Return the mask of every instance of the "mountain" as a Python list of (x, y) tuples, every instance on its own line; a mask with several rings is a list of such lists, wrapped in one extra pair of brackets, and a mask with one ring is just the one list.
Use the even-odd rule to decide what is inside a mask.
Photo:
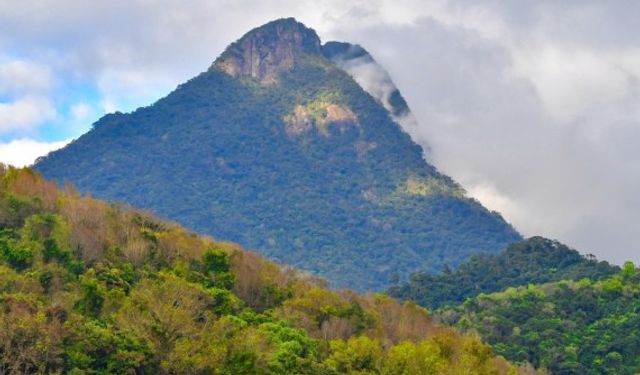
[(618, 273), (595, 282), (585, 278), (579, 281), (563, 281), (538, 285), (531, 285), (508, 289), (504, 292), (478, 296), (457, 307), (440, 311), (440, 320), (450, 324), (456, 324), (460, 329), (477, 332), (492, 345), (496, 352), (515, 362), (526, 361), (547, 368), (552, 374), (581, 375), (617, 374), (622, 375), (631, 375), (640, 373), (640, 272), (630, 261)]
[(5, 374), (275, 374), (409, 374), (528, 375), (536, 373), (530, 368), (518, 368), (493, 354), (474, 334), (459, 334), (455, 330), (434, 323), (427, 311), (410, 303), (403, 304), (382, 295), (358, 295), (349, 291), (336, 292), (325, 289), (320, 282), (291, 269), (285, 270), (233, 244), (213, 241), (142, 211), (81, 196), (71, 188), (60, 189), (29, 169), (8, 168), (0, 163), (0, 373)]
[[(103, 199), (126, 202), (153, 211), (203, 233), (253, 249), (277, 262), (292, 265), (329, 279), (333, 286), (369, 290), (385, 288), (394, 273), (404, 277), (417, 270), (440, 270), (445, 263), (455, 267), (476, 252), (497, 252), (521, 236), (495, 212), (488, 211), (478, 202), (466, 197), (464, 189), (424, 160), (423, 151), (398, 124), (410, 116), (407, 104), (394, 86), (369, 95), (348, 72), (363, 66), (378, 66), (363, 48), (344, 43), (322, 43), (314, 31), (291, 18), (274, 21), (250, 31), (227, 48), (211, 67), (150, 106), (125, 114), (108, 114), (95, 123), (92, 130), (64, 148), (39, 160), (34, 167), (48, 178), (71, 182), (81, 191)], [(378, 79), (390, 83), (388, 76)]]
[(423, 272), (412, 274), (408, 282), (389, 288), (389, 294), (399, 299), (410, 300), (430, 309), (435, 309), (445, 305), (455, 305), (483, 293), (490, 293), (502, 291), (510, 287), (525, 286), (529, 284), (539, 284), (563, 280), (580, 280), (584, 278), (598, 280), (619, 272), (620, 268), (603, 261), (598, 262), (593, 256), (583, 256), (575, 250), (555, 241), (540, 237), (533, 237), (511, 245), (504, 251), (497, 254), (481, 254), (473, 255), (470, 260), (462, 264), (455, 270), (451, 270), (438, 274)]

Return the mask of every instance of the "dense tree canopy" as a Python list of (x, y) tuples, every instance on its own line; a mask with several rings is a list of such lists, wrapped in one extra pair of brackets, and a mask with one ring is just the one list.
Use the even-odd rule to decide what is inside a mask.
[(473, 334), (463, 334), (434, 323), (427, 311), (411, 303), (402, 304), (384, 295), (363, 296), (347, 291), (326, 290), (322, 282), (289, 269), (283, 269), (235, 245), (195, 235), (181, 227), (132, 208), (83, 197), (69, 187), (62, 190), (30, 170), (0, 167), (0, 373), (141, 374), (420, 374), (534, 374), (530, 368), (516, 368), (498, 357)]
[(510, 288), (503, 292), (475, 297), (457, 308), (446, 309), (440, 312), (442, 319), (461, 328), (479, 332), (483, 338), (493, 345), (496, 352), (514, 361), (525, 361), (548, 368), (553, 374), (637, 374), (640, 370), (640, 271), (629, 261), (617, 274), (597, 281), (584, 280), (576, 281), (562, 281), (553, 283)]
[(512, 244), (503, 252), (496, 254), (477, 254), (453, 271), (449, 269), (439, 274), (424, 272), (412, 274), (407, 283), (389, 288), (389, 294), (400, 299), (409, 299), (427, 308), (434, 309), (446, 305), (455, 305), (482, 293), (498, 292), (510, 287), (564, 280), (579, 280), (583, 278), (597, 280), (617, 272), (619, 267), (611, 265), (606, 262), (599, 262), (592, 256), (583, 256), (576, 251), (558, 242), (540, 237), (534, 237)]

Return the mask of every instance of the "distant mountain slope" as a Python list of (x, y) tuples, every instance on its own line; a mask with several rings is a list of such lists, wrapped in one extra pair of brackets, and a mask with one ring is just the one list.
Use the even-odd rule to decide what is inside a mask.
[(315, 32), (292, 19), (281, 19), (252, 30), (229, 47), (208, 70), (178, 87), (175, 91), (154, 104), (127, 114), (109, 114), (95, 123), (92, 130), (64, 148), (38, 161), (34, 167), (49, 178), (74, 183), (80, 190), (105, 199), (123, 201), (152, 210), (203, 233), (242, 244), (280, 262), (291, 264), (329, 279), (334, 286), (360, 289), (384, 289), (391, 274), (407, 275), (417, 270), (440, 270), (445, 263), (456, 266), (476, 252), (495, 252), (521, 237), (499, 214), (487, 210), (476, 201), (466, 197), (463, 189), (423, 160), (423, 151), (394, 120), (409, 111), (399, 93), (392, 95), (396, 116), (385, 109), (385, 97), (375, 97), (365, 92), (337, 62), (344, 51), (332, 44), (322, 46)]
[(533, 237), (524, 241), (512, 244), (503, 252), (496, 254), (479, 254), (474, 256), (455, 270), (437, 274), (424, 272), (412, 274), (408, 283), (390, 288), (389, 294), (397, 298), (411, 300), (430, 309), (435, 309), (448, 304), (457, 304), (483, 293), (499, 292), (510, 287), (524, 286), (562, 280), (578, 280), (585, 278), (596, 280), (609, 276), (619, 271), (619, 267), (584, 257), (574, 250), (558, 242), (540, 237)]
[(504, 292), (478, 296), (458, 307), (440, 311), (441, 320), (467, 330), (477, 332), (492, 345), (496, 352), (515, 362), (526, 361), (547, 368), (553, 374), (580, 375), (597, 375), (604, 374), (630, 375), (640, 373), (640, 272), (630, 261), (616, 274), (596, 282), (585, 279), (578, 281), (566, 281), (508, 289)]
[(268, 375), (409, 374), (532, 375), (536, 372), (516, 367), (497, 357), (473, 334), (462, 335), (451, 329), (434, 323), (427, 311), (411, 303), (402, 304), (383, 295), (358, 295), (350, 291), (335, 292), (325, 289), (320, 282), (291, 269), (284, 270), (234, 244), (217, 242), (133, 208), (87, 198), (68, 188), (61, 190), (29, 169), (8, 168), (0, 163), (0, 374), (137, 374)]

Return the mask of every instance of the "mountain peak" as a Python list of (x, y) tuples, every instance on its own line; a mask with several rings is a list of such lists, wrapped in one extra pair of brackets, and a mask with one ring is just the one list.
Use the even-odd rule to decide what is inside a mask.
[[(35, 167), (49, 178), (72, 182), (83, 192), (153, 210), (203, 233), (240, 243), (270, 257), (329, 279), (333, 286), (380, 291), (395, 271), (402, 276), (418, 270), (437, 271), (446, 263), (454, 267), (477, 251), (496, 252), (521, 236), (498, 215), (486, 210), (477, 202), (467, 198), (457, 184), (423, 159), (423, 150), (395, 121), (406, 118), (396, 110), (401, 97), (388, 75), (362, 47), (345, 43), (328, 43), (324, 48), (315, 32), (293, 19), (282, 19), (254, 29), (230, 45), (210, 69), (183, 84), (156, 103), (130, 113), (103, 117), (92, 130), (66, 147), (40, 160)], [(266, 86), (257, 90), (253, 80)], [(374, 77), (359, 82), (356, 77)]]
[(282, 18), (268, 23), (252, 30), (230, 45), (214, 63), (214, 67), (219, 68), (234, 77), (249, 76), (257, 79), (264, 83), (275, 83), (278, 73), (291, 69), (299, 56), (305, 54), (317, 55), (321, 54), (321, 43), (319, 37), (313, 29), (307, 27), (293, 18)]

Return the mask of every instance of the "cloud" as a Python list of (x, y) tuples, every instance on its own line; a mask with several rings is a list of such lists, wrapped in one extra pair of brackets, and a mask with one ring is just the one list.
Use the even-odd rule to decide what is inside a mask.
[(360, 86), (384, 105), (387, 110), (392, 110), (392, 106), (389, 100), (392, 93), (396, 88), (385, 69), (367, 57), (361, 57), (355, 59), (339, 62), (340, 66), (347, 72), (354, 77)]
[[(500, 210), (525, 235), (541, 234), (561, 240), (584, 251), (618, 262), (628, 259), (640, 261), (634, 239), (640, 217), (640, 129), (640, 43), (637, 16), (640, 12), (640, 2), (587, 0), (567, 2), (552, 0), (521, 1), (493, 0), (328, 0), (213, 1), (205, 0), (156, 2), (145, 0), (124, 1), (28, 0), (0, 3), (0, 56), (22, 56), (16, 64), (0, 58), (0, 95), (10, 96), (0, 108), (0, 129), (38, 131), (44, 118), (51, 118), (56, 111), (79, 119), (86, 110), (70, 108), (81, 102), (95, 109), (91, 116), (98, 116), (101, 110), (126, 110), (146, 105), (209, 66), (225, 46), (251, 28), (278, 17), (295, 16), (318, 31), (323, 40), (338, 40), (361, 44), (387, 70), (409, 104), (418, 122), (415, 126), (403, 124), (416, 142), (430, 147), (429, 158), (437, 167), (463, 184), (471, 194), (491, 208)], [(77, 84), (93, 87), (96, 98), (82, 98), (72, 95)], [(375, 81), (375, 70), (354, 71), (363, 85)], [(384, 85), (369, 88), (384, 96)], [(56, 101), (48, 92), (56, 85)]]
[[(514, 29), (507, 14), (491, 13), (491, 18), (505, 18), (484, 29), (472, 16), (424, 17), (405, 25), (381, 25), (350, 31), (350, 38), (364, 45), (388, 69), (418, 118), (420, 126), (412, 131), (413, 138), (432, 147), (431, 158), (438, 167), (455, 178), (488, 207), (499, 210), (526, 235), (540, 234), (560, 239), (582, 250), (619, 263), (627, 259), (640, 260), (633, 250), (636, 225), (640, 219), (637, 192), (640, 188), (640, 170), (637, 161), (640, 154), (640, 76), (637, 62), (640, 45), (623, 44), (617, 49), (601, 49), (600, 43), (585, 41), (565, 35), (560, 41), (537, 31), (542, 21), (531, 19), (526, 30)], [(534, 37), (526, 39), (529, 30)]]
[(42, 64), (29, 60), (8, 58), (0, 53), (0, 134), (12, 132), (29, 132), (45, 121), (51, 120), (56, 117), (56, 108), (48, 96), (53, 84), (53, 79), (49, 68)]
[(547, 112), (558, 122), (569, 122), (576, 118), (582, 117), (593, 108), (599, 108), (624, 99), (637, 89), (637, 83), (633, 83), (640, 75), (640, 48), (623, 52), (609, 52), (586, 48), (568, 48), (562, 45), (544, 45), (534, 49), (514, 52), (518, 74), (529, 79), (538, 92)]
[(93, 108), (89, 104), (82, 102), (78, 102), (72, 106), (70, 110), (71, 114), (72, 121), (77, 122), (89, 121), (91, 117), (94, 113)]
[(0, 56), (0, 95), (19, 94), (38, 92), (46, 92), (50, 90), (52, 85), (52, 78), (51, 73), (48, 67), (31, 61), (11, 59)]
[(56, 110), (53, 104), (47, 98), (39, 97), (23, 97), (9, 103), (0, 103), (0, 134), (19, 130), (23, 131), (32, 129), (44, 121), (51, 120), (56, 117)]
[(25, 138), (13, 140), (7, 143), (0, 143), (0, 162), (20, 167), (31, 165), (39, 157), (44, 156), (50, 152), (63, 147), (72, 140), (67, 140), (56, 142), (41, 142)]

